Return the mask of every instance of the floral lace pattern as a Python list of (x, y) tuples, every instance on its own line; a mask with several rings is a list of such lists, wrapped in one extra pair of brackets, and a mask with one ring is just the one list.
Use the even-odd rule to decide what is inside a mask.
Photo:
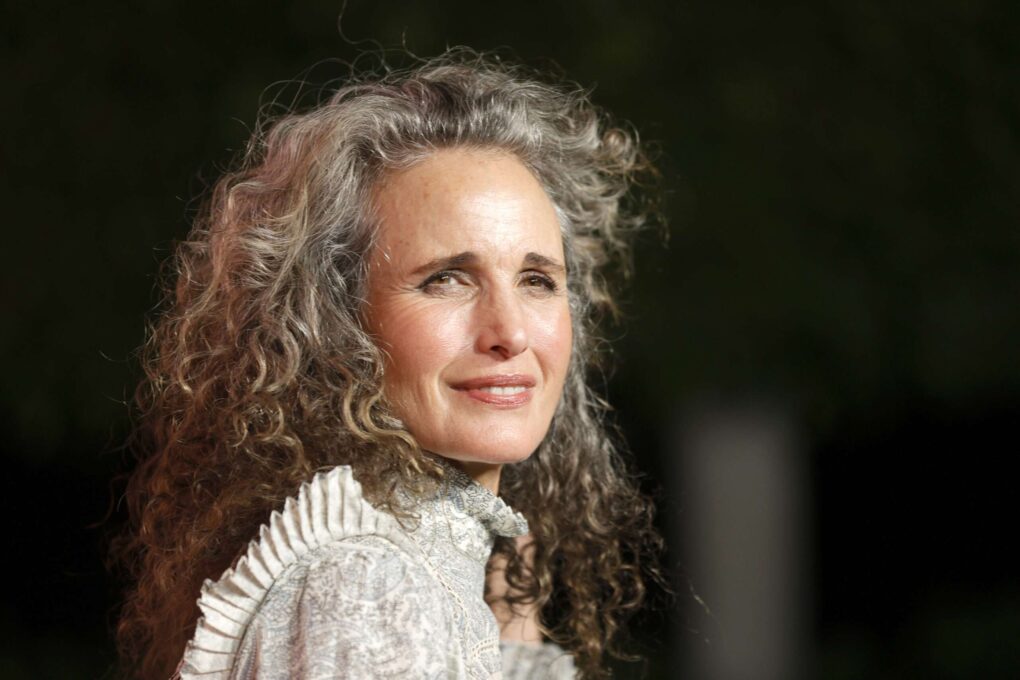
[(483, 599), (486, 564), (496, 536), (515, 536), (527, 533), (527, 522), (499, 498), (450, 465), (443, 485), (435, 495), (417, 504), (418, 521), (408, 528), (366, 502), (348, 467), (342, 466), (318, 475), (272, 517), (237, 565), (216, 582), (206, 582), (199, 603), (203, 614), (178, 670), (180, 678), (263, 680), (293, 678), (429, 678), (442, 679), (545, 678), (559, 680), (575, 677), (572, 658), (555, 645), (500, 645), (495, 618)]

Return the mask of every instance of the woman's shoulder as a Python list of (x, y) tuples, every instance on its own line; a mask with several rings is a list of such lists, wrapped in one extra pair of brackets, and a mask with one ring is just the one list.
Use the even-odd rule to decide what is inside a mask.
[[(210, 580), (203, 585), (198, 603), (201, 613), (194, 635), (186, 648), (180, 670), (181, 677), (215, 672), (229, 673), (247, 631), (256, 619), (281, 608), (290, 610), (326, 598), (348, 598), (359, 601), (381, 601), (408, 596), (408, 588), (420, 594), (427, 579), (413, 553), (417, 547), (393, 515), (377, 509), (365, 500), (349, 466), (338, 466), (304, 483), (295, 497), (288, 498), (281, 511), (274, 511), (238, 562), (215, 582)], [(320, 611), (341, 611), (342, 607), (323, 606)]]

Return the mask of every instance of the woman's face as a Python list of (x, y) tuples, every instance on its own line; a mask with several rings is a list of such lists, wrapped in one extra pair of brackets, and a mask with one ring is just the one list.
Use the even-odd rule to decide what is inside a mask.
[(387, 355), (384, 385), (387, 400), (424, 449), (456, 461), (483, 484), (498, 479), (499, 465), (527, 458), (544, 438), (561, 395), (571, 353), (572, 335), (560, 228), (552, 203), (532, 174), (514, 157), (497, 151), (439, 150), (411, 168), (389, 174), (374, 194), (380, 227), (370, 261), (365, 313), (366, 325)]

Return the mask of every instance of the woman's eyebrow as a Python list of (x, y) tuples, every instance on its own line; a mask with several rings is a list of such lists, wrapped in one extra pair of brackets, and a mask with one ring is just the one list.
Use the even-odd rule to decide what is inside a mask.
[(438, 258), (434, 259), (415, 269), (411, 274), (418, 275), (423, 274), (442, 269), (453, 269), (476, 264), (478, 260), (478, 256), (473, 252), (467, 251), (451, 256)]
[(535, 252), (530, 252), (525, 255), (524, 262), (524, 266), (535, 267), (540, 267), (557, 272), (564, 273), (565, 269), (564, 265), (553, 259)]
[[(476, 265), (480, 259), (476, 253), (468, 251), (453, 255), (434, 259), (413, 270), (412, 275), (419, 275), (443, 269), (453, 269)], [(565, 272), (565, 266), (556, 260), (535, 252), (529, 252), (524, 256), (523, 263), (525, 267), (537, 267), (559, 273)]]

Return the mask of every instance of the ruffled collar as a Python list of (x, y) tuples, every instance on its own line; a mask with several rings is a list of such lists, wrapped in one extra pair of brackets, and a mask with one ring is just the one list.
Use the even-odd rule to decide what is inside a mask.
[(494, 536), (514, 537), (526, 534), (529, 529), (527, 521), (521, 513), (515, 511), (503, 500), (446, 460), (442, 459), (442, 464), (446, 472), (446, 480), (442, 492), (446, 499), (461, 512), (475, 519)]
[(277, 579), (308, 554), (339, 541), (364, 536), (382, 536), (406, 552), (421, 550), (441, 581), (455, 585), (458, 593), (483, 593), (485, 568), (496, 536), (519, 536), (529, 531), (526, 519), (446, 460), (440, 460), (447, 473), (434, 494), (411, 505), (420, 517), (419, 527), (408, 532), (392, 515), (375, 509), (364, 498), (349, 466), (340, 466), (318, 473), (301, 487), (297, 495), (286, 500), (282, 509), (273, 513), (235, 566), (225, 571), (218, 581), (206, 580), (197, 603), (202, 614), (175, 675), (184, 679), (225, 680), (232, 675), (235, 655), (249, 623)]
[(411, 501), (412, 511), (421, 521), (408, 533), (428, 556), (448, 554), (449, 547), (468, 558), (471, 564), (484, 567), (490, 557), (496, 536), (513, 537), (528, 533), (528, 521), (500, 498), (476, 482), (446, 459), (436, 458), (446, 474), (433, 494)]

